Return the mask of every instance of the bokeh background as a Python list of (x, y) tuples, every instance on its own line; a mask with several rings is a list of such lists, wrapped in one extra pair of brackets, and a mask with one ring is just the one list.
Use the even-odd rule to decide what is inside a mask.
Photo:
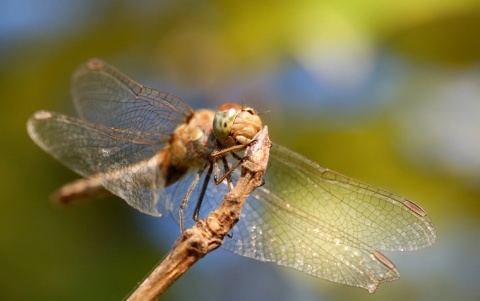
[(49, 193), (76, 176), (39, 149), (27, 136), (25, 123), (34, 110), (45, 109), (74, 114), (69, 92), (70, 75), (80, 64), (93, 57), (103, 58), (140, 83), (168, 91), (184, 99), (195, 108), (215, 108), (225, 101), (252, 105), (262, 112), (272, 139), (328, 167), (352, 177), (403, 195), (419, 203), (429, 214), (437, 227), (438, 241), (432, 248), (410, 253), (386, 253), (396, 264), (402, 275), (400, 280), (382, 285), (373, 296), (362, 290), (328, 282), (291, 270), (251, 260), (220, 250), (208, 255), (168, 290), (161, 300), (370, 300), (479, 300), (480, 293), (480, 3), (476, 0), (415, 1), (347, 0), (325, 1), (203, 1), (103, 0), (63, 1), (1, 0), (0, 5), (0, 188), (0, 300), (119, 300), (125, 298), (162, 258), (179, 235), (179, 228), (171, 218), (157, 219), (141, 214), (116, 198), (78, 203), (64, 208), (49, 201)]

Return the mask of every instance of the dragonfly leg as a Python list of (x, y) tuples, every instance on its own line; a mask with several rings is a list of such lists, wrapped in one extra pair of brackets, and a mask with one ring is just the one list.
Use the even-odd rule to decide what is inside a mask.
[(231, 183), (231, 179), (230, 175), (245, 159), (245, 157), (241, 158), (238, 154), (234, 153), (230, 153), (237, 161), (232, 168), (229, 168), (228, 164), (225, 158), (226, 157), (222, 157), (222, 160), (224, 164), (224, 174), (223, 176), (219, 178), (215, 177), (215, 184), (218, 185), (226, 178), (229, 186), (229, 191), (233, 190), (233, 184)]
[(237, 160), (242, 160), (245, 158), (240, 157), (238, 154), (234, 153), (232, 153), (232, 156)]
[[(214, 180), (216, 184), (217, 185), (221, 183), (221, 180), (225, 179), (225, 177), (220, 175), (220, 169), (218, 166), (218, 161), (216, 157), (213, 164), (214, 168)], [(229, 165), (228, 167), (228, 162), (224, 156), (220, 159), (222, 160), (224, 173), (225, 175), (230, 169)], [(227, 181), (228, 190), (231, 191), (233, 190), (233, 184), (231, 180), (231, 178), (229, 175), (226, 177)]]
[[(222, 177), (219, 178), (221, 179), (215, 179), (215, 184), (218, 185), (224, 180), (227, 178), (229, 178), (230, 174), (243, 162), (243, 159), (241, 159), (237, 161), (230, 169), (226, 171)], [(227, 181), (229, 181), (228, 179)], [(228, 169), (228, 166), (227, 167)]]
[(210, 164), (210, 166), (205, 177), (200, 193), (195, 209), (193, 215), (193, 220), (197, 222), (198, 220), (199, 213), (207, 187), (210, 180), (213, 168), (213, 164)]
[[(241, 157), (237, 154), (235, 152), (243, 149), (257, 142), (256, 140), (252, 140), (251, 142), (245, 145), (238, 145), (221, 150), (217, 152), (211, 154), (211, 157), (215, 159), (216, 158), (221, 157), (224, 164), (224, 169), (225, 171), (223, 176), (218, 179), (217, 175), (214, 176), (216, 186), (219, 185), (223, 180), (227, 178), (229, 190), (231, 190), (230, 184), (231, 184), (230, 178), (230, 174), (247, 158)], [(229, 168), (225, 157), (226, 154), (231, 154), (237, 161), (232, 168)]]
[(190, 197), (201, 176), (207, 165), (206, 161), (203, 166), (198, 171), (195, 175), (186, 192), (182, 200), (179, 210), (179, 221), (182, 234), (184, 231), (184, 218), (183, 211), (186, 207), (188, 203)]
[(245, 149), (248, 145), (248, 144), (246, 145), (237, 145), (220, 150), (215, 152), (210, 155), (214, 158), (224, 156), (228, 154), (232, 153)]

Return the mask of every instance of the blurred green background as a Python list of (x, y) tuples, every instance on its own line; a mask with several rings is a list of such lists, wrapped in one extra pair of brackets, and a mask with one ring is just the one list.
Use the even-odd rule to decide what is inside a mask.
[(169, 218), (157, 219), (141, 214), (116, 198), (81, 203), (63, 207), (50, 203), (49, 193), (76, 176), (39, 149), (27, 136), (25, 123), (34, 110), (44, 109), (74, 114), (69, 92), (70, 75), (81, 64), (93, 56), (106, 60), (140, 83), (171, 92), (187, 101), (195, 108), (214, 108), (227, 101), (252, 105), (262, 112), (272, 139), (326, 166), (349, 176), (403, 195), (419, 203), (429, 214), (437, 226), (438, 240), (433, 247), (413, 253), (386, 253), (396, 264), (402, 275), (401, 280), (381, 285), (373, 296), (362, 290), (328, 282), (298, 272), (251, 260), (220, 250), (208, 255), (168, 290), (161, 300), (385, 300), (478, 300), (480, 295), (480, 111), (480, 4), (477, 0), (415, 1), (244, 1), (240, 2), (124, 0), (55, 1), (3, 0), (0, 5), (0, 122), (1, 133), (0, 180), (2, 190), (0, 216), (0, 300), (118, 300), (126, 297), (162, 258), (179, 235), (179, 227)]

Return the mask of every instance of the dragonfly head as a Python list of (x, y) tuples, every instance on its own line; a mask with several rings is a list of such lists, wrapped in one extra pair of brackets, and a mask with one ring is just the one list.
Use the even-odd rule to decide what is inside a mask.
[(228, 147), (236, 145), (245, 145), (251, 142), (254, 136), (260, 131), (262, 124), (261, 120), (257, 112), (253, 108), (232, 103), (226, 103), (219, 107), (215, 115), (213, 123), (213, 131), (216, 138), (222, 146)]

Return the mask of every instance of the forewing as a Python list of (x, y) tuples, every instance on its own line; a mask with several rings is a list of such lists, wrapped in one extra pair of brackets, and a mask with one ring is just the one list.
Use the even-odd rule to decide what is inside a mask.
[(164, 141), (160, 140), (158, 134), (142, 132), (140, 137), (138, 131), (123, 130), (109, 127), (77, 118), (47, 111), (39, 111), (30, 118), (27, 125), (28, 132), (33, 141), (55, 158), (76, 172), (85, 177), (97, 178), (107, 190), (123, 198), (131, 205), (141, 211), (153, 215), (160, 215), (156, 207), (157, 201), (163, 192), (164, 182), (157, 174), (158, 156), (154, 156)]
[(186, 122), (194, 113), (190, 106), (182, 100), (168, 93), (143, 86), (132, 80), (110, 65), (98, 59), (93, 59), (82, 66), (75, 72), (72, 81), (72, 88), (73, 100), (80, 117), (98, 123), (111, 127), (146, 133), (172, 133), (181, 124)]
[(267, 171), (264, 177), (265, 185), (256, 189), (249, 198), (243, 208), (240, 220), (232, 231), (232, 239), (225, 239), (223, 247), (238, 254), (264, 261), (273, 261), (280, 265), (288, 266), (312, 275), (337, 282), (363, 287), (372, 292), (379, 283), (396, 279), (399, 275), (394, 265), (376, 250), (414, 250), (431, 245), (435, 239), (435, 229), (423, 210), (406, 199), (349, 178), (321, 167), (315, 163), (279, 145), (272, 145)]
[[(225, 238), (223, 247), (237, 254), (263, 261), (271, 261), (322, 278), (337, 282), (366, 288), (372, 293), (380, 283), (396, 279), (400, 276), (394, 264), (376, 250), (415, 250), (432, 244), (435, 239), (435, 231), (429, 219), (419, 207), (405, 199), (322, 168), (313, 162), (278, 145), (273, 145), (265, 179), (265, 185), (256, 189), (250, 196), (242, 209), (241, 218), (231, 232), (232, 238)], [(202, 218), (217, 206), (227, 191), (225, 184), (215, 185), (210, 183), (202, 207)], [(192, 178), (187, 178), (179, 184), (173, 196), (177, 203), (172, 207), (174, 216), (178, 220), (179, 201)], [(192, 198), (185, 211), (186, 223), (192, 223), (191, 216), (197, 199)], [(197, 196), (199, 187), (193, 192)], [(237, 170), (235, 177), (239, 175)]]
[(338, 244), (347, 245), (356, 247), (390, 251), (400, 251), (415, 250), (429, 246), (435, 241), (435, 229), (429, 218), (423, 210), (412, 202), (399, 196), (355, 180), (321, 167), (314, 162), (279, 145), (275, 145), (271, 148), (269, 164), (265, 177), (265, 185), (255, 191), (253, 195), (258, 201), (267, 203), (268, 211), (288, 224), (293, 224), (307, 233), (316, 233), (324, 240)]

